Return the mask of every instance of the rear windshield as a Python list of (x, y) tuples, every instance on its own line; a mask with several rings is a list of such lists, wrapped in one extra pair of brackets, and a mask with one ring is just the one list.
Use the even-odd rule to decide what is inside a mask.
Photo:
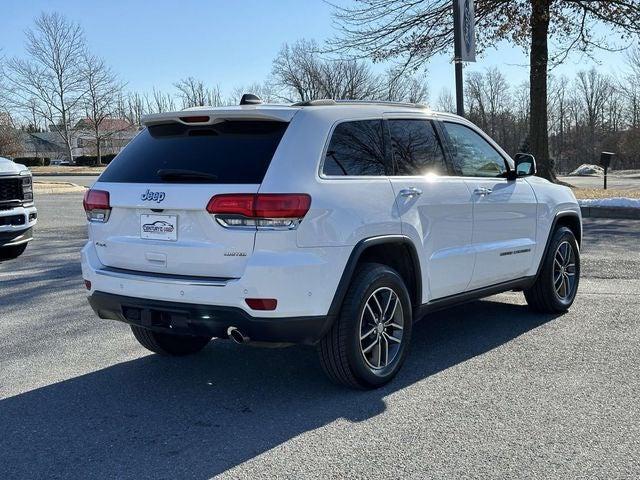
[(275, 151), (289, 123), (270, 121), (225, 121), (214, 125), (200, 126), (188, 126), (176, 123), (148, 127), (133, 139), (112, 161), (100, 177), (100, 182), (149, 183), (174, 183), (178, 181), (190, 181), (174, 176), (169, 178), (165, 175), (159, 175), (158, 171), (179, 171), (196, 172), (204, 174), (202, 179), (198, 179), (197, 183), (242, 184), (261, 184)]

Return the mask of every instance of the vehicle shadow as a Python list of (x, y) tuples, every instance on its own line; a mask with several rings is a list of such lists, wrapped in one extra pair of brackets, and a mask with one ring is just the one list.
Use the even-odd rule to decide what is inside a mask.
[(497, 347), (551, 320), (553, 316), (532, 314), (524, 306), (485, 300), (433, 314), (415, 326), (411, 354), (396, 380), (376, 391), (353, 391), (332, 385), (322, 376), (313, 347), (264, 349), (234, 345), (227, 341), (215, 341), (199, 355), (185, 358), (167, 358), (151, 355), (11, 397), (0, 401), (0, 478), (184, 478), (210, 478), (302, 434), (342, 418), (357, 423), (383, 413), (386, 408), (385, 398), (395, 392)]

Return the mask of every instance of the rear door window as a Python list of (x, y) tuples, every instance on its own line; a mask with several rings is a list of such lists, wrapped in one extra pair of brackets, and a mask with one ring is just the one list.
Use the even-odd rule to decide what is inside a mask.
[(174, 123), (148, 127), (133, 139), (113, 160), (100, 178), (100, 182), (141, 183), (157, 183), (176, 182), (175, 178), (170, 180), (158, 175), (159, 170), (181, 170), (205, 174), (197, 183), (232, 184), (257, 184), (261, 183), (285, 131), (289, 123), (270, 121), (224, 121), (218, 124), (203, 126), (190, 126)]
[(333, 176), (386, 176), (386, 160), (382, 120), (364, 120), (362, 121), (351, 121), (340, 123), (335, 129), (325, 156), (322, 171), (324, 175)]
[(390, 119), (389, 125), (393, 155), (395, 166), (395, 176), (419, 176), (431, 173), (441, 175), (447, 175), (447, 168), (443, 151), (431, 121), (418, 119)]

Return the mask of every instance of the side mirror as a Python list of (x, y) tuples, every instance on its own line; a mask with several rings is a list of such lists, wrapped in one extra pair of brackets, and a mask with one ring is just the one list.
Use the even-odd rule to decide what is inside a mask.
[(515, 180), (516, 178), (534, 175), (537, 173), (535, 159), (533, 155), (525, 153), (517, 153), (514, 158), (515, 166), (515, 170), (509, 172), (510, 179)]

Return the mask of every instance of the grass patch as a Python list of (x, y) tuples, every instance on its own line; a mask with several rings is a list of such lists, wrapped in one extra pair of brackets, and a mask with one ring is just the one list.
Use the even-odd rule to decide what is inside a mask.
[(601, 199), (618, 197), (640, 199), (640, 190), (624, 190), (606, 189), (608, 190), (600, 189), (594, 189), (574, 188), (573, 191), (577, 199)]

